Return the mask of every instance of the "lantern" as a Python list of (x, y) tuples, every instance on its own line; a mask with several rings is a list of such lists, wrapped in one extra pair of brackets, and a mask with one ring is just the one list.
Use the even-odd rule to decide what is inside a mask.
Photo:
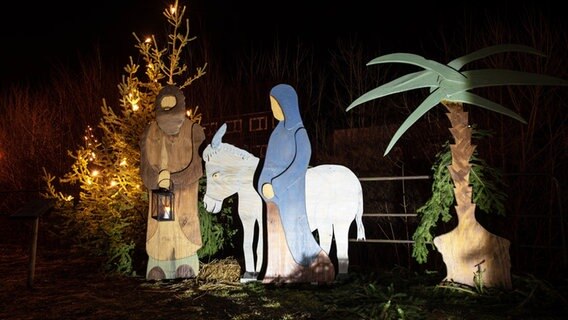
[(173, 191), (166, 188), (160, 188), (152, 190), (152, 195), (151, 199), (152, 203), (151, 212), (151, 217), (159, 221), (174, 221), (174, 201), (175, 197)]

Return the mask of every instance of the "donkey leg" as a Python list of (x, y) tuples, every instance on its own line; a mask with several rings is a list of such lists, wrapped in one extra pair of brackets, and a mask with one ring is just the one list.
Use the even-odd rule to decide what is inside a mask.
[(331, 224), (327, 224), (322, 226), (322, 225), (318, 226), (319, 245), (325, 252), (325, 253), (329, 255), (331, 248), (333, 236), (333, 225)]
[(254, 220), (252, 223), (243, 221), (243, 250), (245, 262), (245, 271), (248, 273), (254, 273), (255, 271), (253, 244), (254, 236)]
[(348, 274), (349, 259), (348, 254), (349, 232), (349, 225), (335, 225), (335, 236), (338, 265), (338, 274)]
[(264, 235), (262, 221), (262, 217), (259, 218), (261, 219), (257, 220), (258, 233), (258, 237), (256, 249), (256, 254), (257, 260), (256, 258), (255, 274), (256, 276), (260, 272), (263, 262), (264, 256), (263, 258), (264, 250)]

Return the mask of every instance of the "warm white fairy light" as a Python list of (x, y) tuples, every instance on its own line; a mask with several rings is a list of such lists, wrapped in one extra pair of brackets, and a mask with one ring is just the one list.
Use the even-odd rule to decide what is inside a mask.
[[(92, 127), (88, 125), (86, 130), (85, 128), (85, 134), (84, 138), (87, 149), (92, 149), (93, 145), (98, 143), (98, 141), (95, 137)], [(96, 157), (96, 155), (94, 151), (90, 151), (90, 154), (88, 154), (88, 161), (93, 161)]]
[(115, 187), (118, 183), (116, 181), (112, 180), (110, 183), (111, 188), (112, 187)]
[(128, 93), (128, 96), (126, 96), (126, 100), (132, 105), (132, 111), (138, 111), (139, 108), (140, 110), (140, 106), (138, 104), (138, 103), (140, 100), (140, 96), (138, 93), (138, 89), (134, 88), (133, 88), (131, 92)]
[(128, 102), (131, 104), (133, 112), (139, 110), (139, 106), (138, 103), (140, 99), (138, 92), (139, 91), (135, 88), (128, 94), (127, 98), (126, 96)]
[(100, 171), (96, 169), (95, 169), (91, 171), (91, 176), (93, 177), (97, 177), (100, 173)]
[(127, 159), (125, 158), (123, 158), (119, 165), (122, 166), (126, 166), (127, 164)]

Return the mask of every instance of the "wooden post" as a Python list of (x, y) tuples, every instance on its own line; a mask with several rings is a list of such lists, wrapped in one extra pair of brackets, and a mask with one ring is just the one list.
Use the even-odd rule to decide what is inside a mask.
[(35, 266), (36, 258), (37, 244), (39, 225), (39, 216), (35, 218), (33, 224), (33, 231), (32, 238), (30, 246), (28, 278), (27, 283), (28, 288), (33, 288), (33, 283), (35, 275)]
[(39, 227), (39, 218), (53, 208), (55, 204), (54, 200), (44, 199), (36, 199), (27, 203), (14, 213), (10, 218), (25, 219), (33, 218), (33, 223), (32, 238), (30, 243), (29, 264), (27, 284), (28, 288), (32, 289), (35, 275), (35, 267), (37, 248), (37, 243)]

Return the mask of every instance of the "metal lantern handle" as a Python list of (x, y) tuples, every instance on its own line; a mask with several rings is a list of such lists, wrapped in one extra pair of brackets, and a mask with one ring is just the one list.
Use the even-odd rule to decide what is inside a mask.
[[(169, 190), (173, 192), (174, 188), (174, 184), (172, 180), (173, 179), (162, 179), (157, 182), (158, 189), (163, 190)], [(169, 188), (166, 188), (160, 187), (160, 183), (164, 181), (169, 181)]]

